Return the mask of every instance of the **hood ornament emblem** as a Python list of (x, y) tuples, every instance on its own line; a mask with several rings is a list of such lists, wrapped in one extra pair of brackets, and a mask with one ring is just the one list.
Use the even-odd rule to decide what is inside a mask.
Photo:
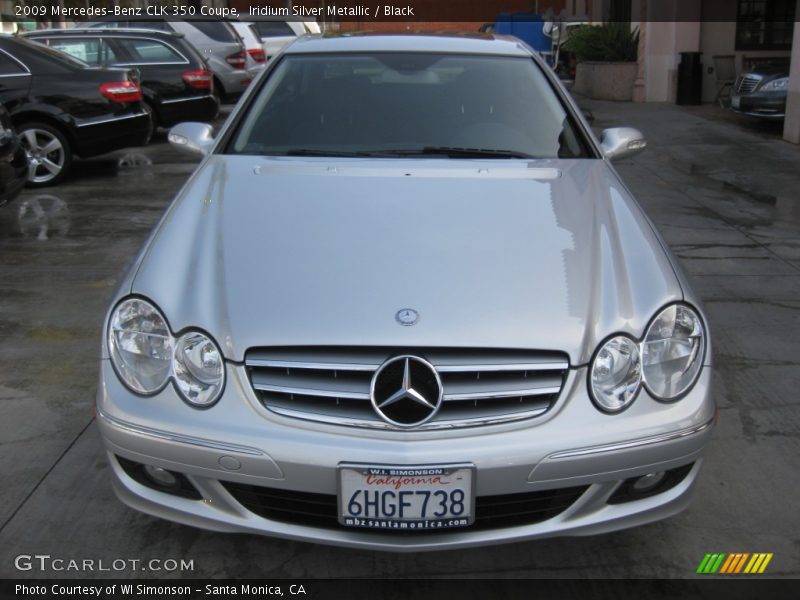
[(397, 427), (414, 427), (422, 424), (433, 418), (441, 406), (443, 398), (443, 387), (436, 369), (427, 361), (417, 356), (403, 355), (388, 359), (374, 374), (370, 388), (370, 399), (375, 412), (385, 421)]
[(401, 325), (406, 326), (411, 326), (417, 323), (419, 319), (419, 314), (416, 310), (409, 308), (403, 308), (398, 311), (395, 316), (396, 321)]

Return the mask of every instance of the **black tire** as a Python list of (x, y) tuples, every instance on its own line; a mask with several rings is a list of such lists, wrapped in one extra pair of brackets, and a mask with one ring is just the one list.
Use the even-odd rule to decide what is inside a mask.
[(23, 123), (15, 128), (28, 156), (29, 164), (29, 173), (26, 185), (33, 188), (54, 185), (60, 182), (67, 176), (72, 164), (73, 154), (70, 142), (62, 130), (47, 123), (31, 121)]

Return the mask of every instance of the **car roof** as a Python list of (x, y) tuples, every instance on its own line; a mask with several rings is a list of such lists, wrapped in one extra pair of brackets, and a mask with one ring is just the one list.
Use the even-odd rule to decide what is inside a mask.
[(510, 36), (500, 36), (489, 34), (472, 33), (463, 35), (415, 34), (399, 34), (395, 35), (379, 34), (329, 34), (301, 36), (284, 50), (288, 54), (353, 52), (417, 52), (478, 54), (485, 55), (530, 57), (533, 53), (522, 41)]
[(158, 16), (142, 14), (138, 15), (116, 15), (112, 13), (95, 17), (91, 22), (121, 22), (144, 21), (160, 22), (169, 21), (181, 21), (185, 22), (200, 21), (219, 21), (224, 20), (216, 16), (196, 14), (194, 15), (184, 15), (178, 16), (166, 15)]
[(54, 35), (100, 35), (104, 36), (113, 35), (120, 36), (136, 34), (137, 35), (160, 35), (175, 38), (185, 38), (184, 33), (144, 28), (130, 28), (74, 27), (76, 28), (64, 29), (53, 28), (49, 29), (40, 29), (24, 32), (20, 35), (27, 37), (32, 37), (41, 34)]

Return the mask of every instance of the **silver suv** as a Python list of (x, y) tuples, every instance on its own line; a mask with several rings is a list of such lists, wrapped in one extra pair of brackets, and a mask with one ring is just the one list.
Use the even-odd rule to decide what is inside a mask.
[(220, 99), (237, 96), (243, 92), (258, 72), (254, 64), (248, 69), (247, 56), (243, 42), (231, 25), (223, 21), (208, 19), (195, 19), (189, 21), (148, 17), (138, 19), (134, 18), (123, 20), (99, 20), (88, 24), (87, 27), (128, 28), (143, 28), (182, 33), (206, 61), (214, 77), (214, 90)]
[(321, 34), (320, 26), (314, 21), (284, 20), (251, 16), (241, 21), (251, 23), (261, 43), (267, 59), (268, 60), (278, 53), (279, 51), (298, 37), (309, 34)]

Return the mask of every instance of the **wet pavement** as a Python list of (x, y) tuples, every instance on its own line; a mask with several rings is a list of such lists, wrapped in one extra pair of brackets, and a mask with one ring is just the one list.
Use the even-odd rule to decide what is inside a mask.
[[(172, 151), (162, 137), (150, 146), (81, 163), (72, 178), (60, 186), (23, 195), (0, 212), (0, 473), (0, 577), (85, 576), (78, 572), (18, 572), (13, 558), (21, 554), (46, 554), (63, 559), (193, 559), (194, 569), (183, 576), (276, 577), (690, 577), (706, 552), (774, 552), (768, 572), (774, 576), (800, 576), (800, 513), (794, 505), (800, 464), (800, 359), (797, 352), (800, 322), (800, 150), (763, 131), (676, 106), (580, 102), (594, 112), (596, 128), (627, 124), (642, 129), (650, 145), (644, 154), (619, 164), (618, 170), (676, 253), (706, 304), (715, 344), (716, 378), (720, 415), (693, 504), (687, 511), (665, 522), (590, 538), (565, 538), (462, 551), (401, 555), (348, 550), (253, 536), (212, 533), (166, 522), (133, 511), (115, 500), (93, 415), (99, 342), (104, 314), (115, 283), (194, 166), (192, 158)], [(93, 575), (165, 577), (176, 573), (127, 570)]]

